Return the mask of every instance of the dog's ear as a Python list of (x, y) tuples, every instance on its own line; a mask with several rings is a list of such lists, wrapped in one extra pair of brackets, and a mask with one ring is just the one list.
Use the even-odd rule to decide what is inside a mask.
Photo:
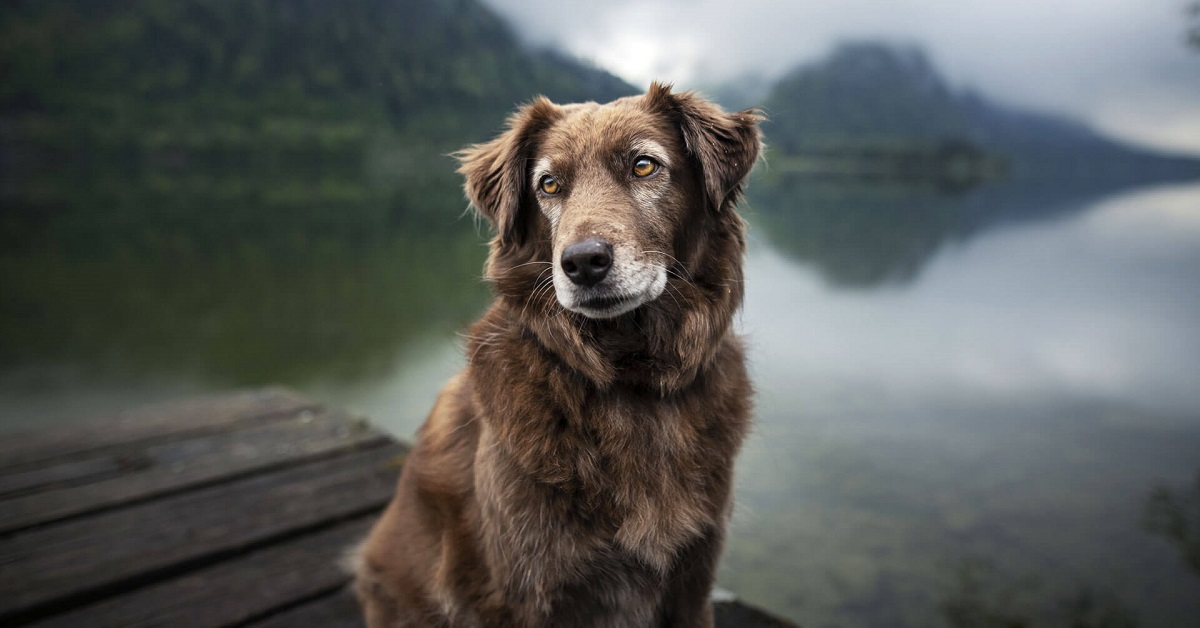
[(525, 231), (519, 227), (519, 214), (529, 195), (528, 168), (539, 135), (562, 115), (560, 109), (545, 97), (539, 97), (510, 116), (505, 131), (489, 142), (473, 145), (452, 155), (461, 163), (457, 171), (465, 177), (464, 189), (470, 201), (477, 211), (495, 225), (500, 245), (522, 244)]
[(698, 163), (702, 171), (706, 194), (713, 210), (721, 211), (738, 199), (744, 181), (753, 167), (762, 149), (762, 139), (758, 124), (764, 118), (758, 111), (751, 110), (729, 113), (693, 92), (671, 93), (671, 86), (653, 82), (646, 95), (648, 107), (671, 115), (679, 126), (688, 152)]

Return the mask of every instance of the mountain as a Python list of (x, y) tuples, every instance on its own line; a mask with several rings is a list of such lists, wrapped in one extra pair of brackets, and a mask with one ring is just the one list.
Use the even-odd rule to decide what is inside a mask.
[(839, 47), (822, 63), (797, 68), (779, 80), (765, 100), (763, 105), (771, 121), (769, 136), (773, 145), (783, 152), (793, 154), (848, 143), (881, 143), (965, 137), (968, 133), (968, 118), (923, 53), (914, 48), (894, 48), (878, 44), (852, 44)]
[(8, 1), (0, 11), (0, 116), (7, 138), (39, 146), (69, 147), (71, 153), (116, 153), (128, 159), (160, 152), (226, 156), (238, 151), (351, 155), (381, 137), (450, 149), (493, 132), (513, 106), (540, 92), (558, 100), (607, 100), (635, 90), (610, 74), (555, 53), (528, 50), (496, 14), (476, 0), (367, 0), (345, 3), (328, 0), (136, 0), (118, 3), (95, 3), (88, 0)]
[(707, 97), (718, 103), (728, 111), (736, 111), (760, 106), (766, 98), (774, 85), (774, 81), (762, 74), (746, 74), (714, 82), (702, 82), (695, 85), (695, 89)]
[(920, 49), (869, 42), (839, 45), (824, 61), (796, 68), (779, 80), (761, 105), (770, 119), (765, 129), (771, 146), (784, 155), (864, 153), (882, 151), (901, 158), (908, 153), (934, 152), (947, 145), (970, 146), (1007, 160), (1009, 174), (1020, 177), (1079, 175), (1191, 177), (1200, 176), (1200, 162), (1193, 158), (1163, 155), (1119, 144), (1072, 120), (999, 105), (974, 92), (952, 89)]

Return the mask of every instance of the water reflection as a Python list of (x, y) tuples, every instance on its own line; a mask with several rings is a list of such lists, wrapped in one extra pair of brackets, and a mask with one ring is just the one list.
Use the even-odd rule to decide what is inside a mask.
[(1147, 532), (1162, 537), (1176, 548), (1184, 562), (1194, 575), (1200, 578), (1200, 470), (1198, 470), (1191, 486), (1179, 491), (1162, 483), (1153, 489), (1147, 498), (1143, 512), (1143, 525)]
[[(472, 318), (486, 301), (486, 289), (478, 279), (484, 254), (471, 220), (460, 220), (464, 204), (455, 191), (452, 204), (432, 198), (416, 212), (386, 187), (374, 185), (357, 170), (271, 171), (102, 172), (93, 176), (28, 182), (5, 212), (0, 278), (6, 294), (0, 309), (0, 377), (5, 393), (14, 397), (67, 396), (98, 381), (136, 388), (141, 382), (192, 381), (210, 389), (280, 383), (306, 388), (359, 386), (392, 378), (408, 346), (449, 334)], [(29, 412), (29, 404), (1, 404), (13, 412)]]
[(1132, 628), (1138, 624), (1133, 614), (1109, 591), (1098, 591), (1086, 585), (1060, 599), (1046, 599), (1041, 582), (1035, 573), (1019, 577), (999, 573), (993, 564), (986, 560), (967, 560), (962, 562), (954, 572), (953, 584), (939, 604), (940, 613), (948, 625), (954, 628), (1023, 628), (1037, 626), (1058, 626), (1076, 628)]
[(758, 230), (774, 249), (800, 261), (811, 262), (830, 284), (851, 287), (868, 287), (882, 283), (910, 281), (944, 241), (962, 237), (964, 191), (949, 192), (935, 187), (918, 187), (902, 185), (867, 185), (855, 180), (823, 180), (785, 175), (780, 177), (764, 177), (764, 185), (752, 186), (749, 201)]
[[(1171, 626), (1200, 615), (1198, 584), (1166, 545), (1140, 530), (1143, 495), (1160, 479), (1190, 473), (1200, 452), (1200, 398), (1193, 381), (1200, 364), (1200, 293), (1195, 289), (1200, 273), (1199, 185), (1134, 192), (1089, 202), (1061, 204), (1055, 220), (991, 220), (987, 229), (955, 241), (946, 235), (906, 281), (852, 291), (827, 279), (824, 257), (799, 258), (759, 243), (749, 258), (745, 319), (759, 398), (759, 429), (741, 460), (740, 507), (722, 577), (726, 585), (811, 625), (935, 625), (949, 621), (939, 606), (963, 592), (941, 584), (965, 560), (985, 559), (998, 573), (979, 587), (1035, 574), (1040, 583), (1026, 612), (1030, 625), (1064, 625), (1063, 603), (1118, 623), (1126, 612), (1142, 626)], [(1036, 215), (1024, 207), (1011, 216)]]
[(752, 253), (748, 275), (751, 287), (762, 286), (747, 301), (746, 328), (753, 338), (771, 338), (763, 347), (772, 373), (785, 378), (818, 377), (828, 382), (868, 379), (887, 383), (894, 394), (914, 395), (933, 394), (953, 399), (1006, 399), (1013, 395), (1059, 394), (1117, 396), (1154, 410), (1162, 421), (1187, 420), (1200, 404), (1200, 391), (1189, 384), (1180, 368), (1200, 353), (1200, 337), (1189, 331), (1200, 316), (1200, 293), (1189, 286), (1200, 267), (1200, 233), (1194, 213), (1176, 210), (1196, 198), (1196, 188), (1182, 188), (1122, 198), (1088, 206), (1089, 211), (1070, 221), (995, 230), (987, 237), (941, 250), (916, 283), (867, 292), (832, 290), (810, 270), (822, 262), (798, 267), (765, 246)]
[(911, 282), (929, 260), (944, 247), (960, 243), (992, 229), (1017, 223), (1034, 223), (1060, 219), (1090, 209), (1094, 202), (1119, 191), (1153, 182), (1153, 178), (1133, 182), (1121, 179), (1013, 179), (949, 187), (934, 180), (871, 182), (853, 178), (817, 178), (763, 169), (747, 194), (751, 216), (771, 248), (793, 259), (811, 264), (830, 285), (845, 288), (868, 288), (881, 285)]

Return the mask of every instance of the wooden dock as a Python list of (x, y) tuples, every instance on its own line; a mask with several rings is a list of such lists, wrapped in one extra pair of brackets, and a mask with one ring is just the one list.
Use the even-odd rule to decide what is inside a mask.
[[(149, 407), (89, 422), (28, 433), (6, 434), (0, 442), (0, 626), (77, 627), (157, 626), (362, 627), (359, 608), (347, 589), (348, 576), (336, 565), (344, 549), (363, 537), (391, 495), (408, 447), (364, 422), (284, 389), (275, 388), (214, 396)], [(717, 602), (718, 627), (792, 625), (735, 601)]]

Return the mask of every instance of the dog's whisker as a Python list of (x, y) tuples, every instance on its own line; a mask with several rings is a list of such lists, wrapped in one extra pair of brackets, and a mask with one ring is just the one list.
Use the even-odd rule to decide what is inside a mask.
[(694, 282), (687, 279), (681, 275), (676, 271), (669, 269), (667, 271), (668, 276), (674, 277), (684, 284), (690, 286), (694, 288), (698, 288)]
[(527, 266), (539, 264), (545, 264), (552, 270), (553, 266), (552, 262), (537, 260), (515, 265), (506, 269), (500, 274), (495, 276), (498, 278), (503, 277), (517, 269)]
[(683, 309), (682, 305), (676, 295), (672, 293), (672, 289), (675, 293), (679, 293), (679, 296), (683, 296), (678, 289), (672, 286), (668, 283), (665, 287), (666, 288), (666, 292), (672, 299), (675, 303), (677, 308), (681, 310)]
[[(674, 262), (674, 266), (678, 266), (685, 273), (687, 273), (686, 281), (691, 282), (692, 280), (690, 272), (682, 262), (676, 257), (666, 252), (655, 250), (644, 250), (643, 254), (656, 254), (661, 255)], [(670, 266), (667, 271), (671, 270)]]
[(522, 318), (528, 309), (529, 303), (541, 299), (553, 289), (553, 285), (552, 276), (543, 280), (541, 277), (547, 272), (553, 269), (551, 268), (539, 274), (535, 282), (534, 288), (522, 309), (521, 316)]
[(552, 281), (548, 279), (536, 287), (531, 296), (532, 299), (550, 302), (553, 303), (557, 303), (557, 299), (553, 298), (552, 295), (554, 292), (554, 285)]

